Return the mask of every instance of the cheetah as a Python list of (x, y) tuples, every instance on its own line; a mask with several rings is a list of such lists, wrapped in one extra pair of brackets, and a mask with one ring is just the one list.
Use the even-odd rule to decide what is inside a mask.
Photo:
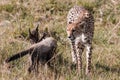
[(78, 71), (80, 72), (80, 69), (82, 73), (82, 54), (84, 50), (85, 47), (86, 49), (86, 62), (87, 60), (86, 65), (86, 74), (89, 74), (91, 71), (91, 64), (92, 48), (92, 41), (94, 33), (94, 18), (91, 12), (84, 8), (84, 7), (79, 6), (75, 6), (71, 8), (68, 13), (67, 18), (67, 29), (66, 29), (68, 37), (70, 41), (72, 52), (71, 51), (72, 57), (72, 59), (73, 63), (77, 64)]

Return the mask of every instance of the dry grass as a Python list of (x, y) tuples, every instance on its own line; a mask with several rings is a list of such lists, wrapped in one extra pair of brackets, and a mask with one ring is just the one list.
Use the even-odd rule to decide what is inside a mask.
[[(47, 0), (1, 0), (0, 3), (0, 56), (0, 80), (120, 80), (120, 1), (118, 0), (79, 0)], [(86, 75), (78, 76), (77, 74), (77, 70), (76, 72), (75, 68), (71, 69), (71, 58), (70, 49), (65, 30), (66, 30), (66, 16), (68, 11), (72, 6), (77, 4), (78, 5), (82, 5), (89, 9), (89, 10), (93, 11), (95, 19), (95, 31), (93, 43), (92, 67), (92, 74), (90, 78), (85, 76)], [(33, 28), (35, 24), (40, 24), (39, 28), (40, 32), (46, 28), (51, 32), (56, 32), (55, 38), (58, 40), (58, 55), (55, 60), (52, 68), (45, 67), (41, 67), (39, 70), (39, 74), (37, 76), (33, 74), (29, 74), (27, 73), (27, 69), (29, 66), (28, 56), (25, 57), (15, 61), (10, 64), (16, 65), (13, 68), (7, 69), (6, 65), (4, 65), (4, 60), (9, 56), (13, 54), (26, 48), (30, 45), (29, 41), (26, 38), (28, 34), (28, 28)], [(83, 54), (84, 62), (84, 67), (85, 65), (85, 54)]]

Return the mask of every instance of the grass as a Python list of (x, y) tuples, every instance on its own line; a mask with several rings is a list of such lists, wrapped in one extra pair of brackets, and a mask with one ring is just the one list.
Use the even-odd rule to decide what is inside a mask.
[[(0, 5), (0, 44), (1, 42), (0, 49), (0, 80), (15, 80), (13, 79), (22, 80), (119, 80), (120, 78), (120, 26), (120, 18), (119, 20), (120, 14), (120, 4), (119, 0), (106, 0), (108, 1), (102, 0), (68, 0), (33, 0), (1, 0)], [(92, 74), (90, 77), (86, 77), (84, 74), (81, 76), (77, 75), (77, 71), (76, 70), (72, 64), (71, 60), (70, 47), (67, 37), (66, 30), (66, 17), (69, 10), (72, 6), (77, 5), (81, 5), (85, 7), (94, 13), (95, 23), (95, 27), (93, 43), (92, 65)], [(58, 50), (57, 48), (58, 55), (53, 63), (53, 68), (41, 67), (39, 69), (39, 73), (37, 76), (33, 74), (35, 73), (29, 74), (28, 75), (27, 70), (29, 66), (28, 56), (26, 56), (18, 60), (12, 62), (9, 64), (14, 66), (8, 69), (7, 68), (5, 64), (4, 66), (4, 60), (9, 56), (16, 53), (17, 52), (26, 49), (30, 44), (28, 40), (27, 41), (28, 32), (28, 28), (34, 28), (35, 24), (40, 24), (39, 29), (40, 33), (41, 32), (47, 28), (49, 32), (54, 32), (56, 33), (54, 37), (58, 40)], [(84, 70), (85, 72), (85, 54), (83, 54)], [(56, 75), (55, 71), (57, 71)]]

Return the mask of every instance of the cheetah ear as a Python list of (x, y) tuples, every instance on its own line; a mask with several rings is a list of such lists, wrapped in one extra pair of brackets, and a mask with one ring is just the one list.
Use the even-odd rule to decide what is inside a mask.
[(89, 14), (87, 10), (84, 14), (87, 19), (89, 16)]

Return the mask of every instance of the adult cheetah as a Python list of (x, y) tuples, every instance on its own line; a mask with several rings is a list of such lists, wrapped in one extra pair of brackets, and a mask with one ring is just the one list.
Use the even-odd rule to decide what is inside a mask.
[(82, 54), (84, 50), (85, 47), (86, 49), (86, 62), (87, 60), (86, 65), (86, 74), (89, 74), (91, 71), (91, 63), (92, 47), (92, 42), (94, 31), (94, 19), (92, 13), (88, 11), (88, 10), (83, 7), (77, 6), (75, 6), (69, 10), (67, 17), (67, 31), (68, 37), (70, 40), (72, 51), (72, 60), (76, 65), (77, 63), (79, 73), (81, 68), (82, 71)]

